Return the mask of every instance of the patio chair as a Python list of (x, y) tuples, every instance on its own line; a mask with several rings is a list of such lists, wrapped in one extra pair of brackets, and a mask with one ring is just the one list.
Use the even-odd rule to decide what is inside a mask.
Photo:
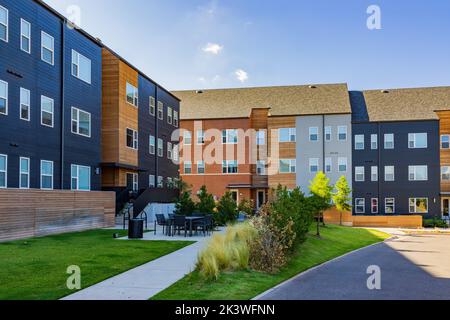
[(199, 232), (197, 231), (202, 231), (205, 237), (208, 230), (208, 221), (206, 216), (201, 216), (204, 218), (196, 220), (193, 223), (193, 229), (194, 229), (197, 234)]
[(163, 228), (163, 234), (165, 234), (165, 229), (169, 227), (169, 223), (168, 222), (163, 214), (157, 214), (155, 215), (156, 219), (154, 223), (154, 233), (156, 236), (156, 229), (157, 225), (162, 226)]
[(207, 229), (208, 234), (213, 233), (215, 228), (214, 223), (213, 215), (208, 215), (206, 216), (205, 217), (205, 222)]
[(184, 236), (187, 237), (187, 225), (186, 216), (182, 215), (175, 215), (172, 226), (173, 226), (174, 230), (173, 229), (175, 235), (178, 230), (178, 234), (180, 235), (180, 231), (184, 230)]

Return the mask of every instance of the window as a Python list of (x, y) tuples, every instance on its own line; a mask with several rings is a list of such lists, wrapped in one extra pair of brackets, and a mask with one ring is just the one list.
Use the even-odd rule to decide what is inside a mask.
[(167, 177), (167, 183), (166, 181), (167, 185), (167, 188), (172, 189), (174, 188), (174, 183), (172, 178), (171, 177)]
[(179, 146), (180, 145), (177, 144), (173, 145), (173, 160), (174, 162), (178, 162), (179, 160)]
[(43, 96), (41, 96), (41, 124), (45, 126), (52, 127), (54, 126), (54, 100), (50, 98)]
[(258, 160), (256, 166), (257, 175), (266, 175), (266, 164), (264, 160)]
[[(91, 60), (74, 50), (72, 50), (72, 75), (77, 78), (89, 84), (91, 84)], [(128, 94), (128, 89), (127, 91), (127, 96)]]
[(20, 118), (21, 120), (30, 121), (30, 102), (31, 98), (30, 91), (26, 89), (22, 88), (20, 88)]
[(371, 213), (374, 214), (378, 214), (379, 212), (379, 199), (377, 198), (372, 198), (371, 201)]
[(327, 173), (331, 173), (332, 171), (332, 158), (325, 158), (325, 172)]
[(378, 180), (378, 166), (372, 166), (371, 169), (371, 181), (373, 182), (377, 182)]
[(279, 164), (279, 173), (283, 173), (281, 174), (288, 173), (296, 173), (296, 160), (294, 159), (280, 159)]
[(159, 120), (163, 120), (164, 116), (164, 106), (163, 102), (160, 101), (159, 100), (157, 104), (158, 108), (158, 118)]
[(53, 177), (54, 165), (53, 161), (41, 160), (40, 169), (41, 176), (40, 179), (40, 185), (41, 189), (48, 190), (52, 190), (53, 188)]
[(157, 187), (160, 188), (164, 188), (164, 178), (162, 176), (158, 176), (158, 182)]
[(365, 168), (363, 167), (355, 167), (355, 181), (360, 182), (364, 182), (365, 180)]
[(167, 142), (167, 158), (171, 160), (173, 155), (172, 153), (173, 153), (172, 143), (171, 142)]
[(21, 50), (27, 53), (31, 53), (31, 24), (25, 20), (21, 18)]
[(198, 130), (197, 133), (197, 143), (198, 145), (202, 145), (205, 144), (205, 140), (204, 131), (202, 130)]
[(364, 136), (365, 135), (355, 135), (355, 150), (363, 150), (365, 149)]
[(178, 127), (179, 121), (178, 113), (179, 112), (175, 111), (173, 113), (174, 120), (173, 118), (173, 125), (176, 127)]
[(358, 214), (364, 214), (365, 212), (365, 199), (363, 198), (356, 198), (355, 201), (355, 213)]
[(159, 157), (163, 157), (164, 150), (163, 147), (163, 140), (159, 138), (158, 139), (158, 151), (157, 149), (158, 155)]
[(409, 201), (409, 213), (423, 214), (428, 213), (428, 199), (426, 198), (410, 198)]
[(126, 102), (136, 107), (138, 107), (138, 89), (129, 83), (127, 81), (126, 86)]
[(388, 214), (394, 214), (395, 212), (395, 199), (393, 198), (386, 198), (385, 201), (385, 213)]
[(30, 185), (30, 158), (20, 157), (19, 181), (19, 188), (22, 189), (29, 189)]
[(317, 127), (310, 127), (309, 130), (309, 141), (311, 142), (315, 142), (319, 140), (319, 128)]
[(155, 153), (156, 147), (154, 146), (156, 146), (155, 142), (156, 144), (155, 137), (151, 135), (149, 137), (149, 153), (152, 155), (156, 154)]
[(168, 124), (172, 124), (173, 122), (173, 109), (170, 107), (168, 107), (167, 112), (167, 120)]
[(184, 145), (191, 145), (192, 143), (192, 135), (190, 131), (184, 131), (183, 135), (183, 139)]
[(348, 163), (347, 158), (338, 158), (338, 168), (339, 172), (347, 172), (347, 167)]
[(441, 138), (441, 149), (450, 149), (450, 135), (442, 135)]
[(91, 114), (87, 112), (81, 110), (77, 108), (72, 107), (72, 133), (80, 135), (87, 137), (91, 137)]
[(8, 83), (0, 80), (0, 114), (7, 115), (8, 113)]
[(347, 134), (348, 130), (347, 126), (339, 126), (338, 129), (338, 141), (346, 141), (347, 139)]
[(428, 166), (424, 165), (426, 166), (409, 166), (409, 181), (427, 181), (428, 179)]
[(317, 173), (319, 170), (319, 159), (317, 158), (313, 158), (309, 159), (309, 169), (310, 173)]
[(265, 130), (258, 130), (256, 133), (256, 142), (258, 146), (260, 146), (265, 145), (266, 141), (265, 143)]
[(1, 6), (0, 7), (0, 40), (7, 42), (8, 42), (8, 27), (9, 23), (8, 22), (8, 15), (9, 13), (7, 9)]
[(192, 172), (192, 163), (190, 161), (186, 161), (185, 163), (184, 161), (184, 174), (191, 174)]
[(394, 149), (394, 134), (385, 134), (384, 137), (384, 149)]
[(427, 148), (427, 133), (411, 133), (409, 134), (408, 135), (408, 148), (413, 149), (420, 149)]
[(450, 181), (450, 166), (442, 166), (441, 171), (441, 180), (444, 181)]
[(235, 160), (227, 160), (223, 161), (223, 173), (226, 174), (234, 174), (238, 173), (238, 162)]
[(91, 168), (86, 166), (75, 165), (71, 165), (71, 189), (73, 190), (86, 191), (90, 191), (90, 174)]
[(203, 161), (198, 161), (197, 164), (197, 173), (200, 174), (205, 174), (205, 162)]
[(54, 65), (54, 38), (46, 33), (42, 31), (41, 34), (41, 60), (51, 65)]
[(138, 174), (136, 173), (126, 173), (127, 187), (128, 190), (137, 191), (139, 190), (138, 185)]
[(393, 166), (385, 166), (385, 181), (395, 181), (395, 167)]
[(376, 134), (372, 134), (371, 137), (371, 149), (373, 150), (377, 150), (378, 148), (378, 135)]
[(289, 142), (296, 142), (296, 129), (294, 128), (283, 128), (279, 129), (279, 141), (280, 143)]
[(151, 188), (155, 188), (156, 184), (156, 182), (155, 175), (149, 175), (149, 187)]
[(237, 144), (238, 142), (238, 133), (236, 129), (228, 129), (222, 131), (222, 140), (223, 144)]
[(0, 188), (6, 188), (7, 186), (7, 155), (0, 154)]
[(331, 141), (332, 139), (332, 128), (328, 126), (326, 127), (325, 128), (325, 140), (327, 141)]
[(138, 148), (138, 132), (132, 129), (128, 128), (126, 130), (126, 137), (127, 147), (132, 149), (137, 150)]
[(153, 116), (155, 116), (156, 113), (155, 98), (151, 96), (149, 98), (149, 114)]

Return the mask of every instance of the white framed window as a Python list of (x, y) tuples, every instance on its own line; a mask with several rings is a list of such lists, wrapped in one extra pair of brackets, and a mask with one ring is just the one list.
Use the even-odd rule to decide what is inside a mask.
[(163, 120), (164, 116), (164, 106), (163, 102), (159, 101), (157, 103), (157, 109), (158, 107), (157, 114), (159, 120)]
[(257, 175), (266, 175), (266, 162), (263, 160), (258, 160), (256, 166)]
[(54, 124), (54, 100), (45, 96), (41, 96), (41, 125), (42, 125), (53, 128)]
[(158, 137), (157, 144), (158, 142), (157, 148), (157, 152), (159, 157), (163, 157), (164, 151), (163, 140), (159, 138)]
[(150, 96), (149, 99), (149, 114), (153, 116), (157, 115), (156, 114), (156, 102), (154, 97), (152, 96)]
[(331, 173), (332, 171), (332, 158), (325, 158), (325, 173)]
[(348, 127), (346, 126), (339, 126), (338, 129), (338, 141), (347, 141), (348, 129)]
[(428, 181), (428, 166), (424, 165), (420, 165), (422, 166), (409, 166), (409, 181)]
[(22, 189), (29, 189), (30, 187), (30, 158), (22, 157), (20, 157), (19, 164), (20, 162), (19, 169), (19, 188)]
[(225, 129), (227, 130), (222, 130), (222, 143), (225, 144), (237, 144), (238, 142), (238, 131), (235, 129)]
[(338, 159), (338, 168), (339, 172), (344, 173), (342, 172), (347, 172), (348, 160), (347, 158), (341, 157), (339, 158)]
[(328, 126), (326, 127), (325, 128), (325, 141), (329, 141), (328, 142), (332, 140), (332, 127)]
[(373, 150), (377, 150), (378, 148), (378, 135), (376, 134), (372, 134), (371, 137), (371, 149)]
[(309, 161), (309, 172), (312, 173), (318, 173), (319, 171), (319, 159), (317, 158), (310, 158)]
[(7, 9), (2, 6), (0, 6), (0, 40), (5, 41), (3, 42), (8, 42), (9, 26), (9, 12)]
[(29, 54), (31, 53), (31, 24), (27, 21), (23, 19), (21, 19), (21, 50)]
[(424, 214), (428, 213), (428, 198), (410, 198), (409, 201), (409, 213), (414, 214)]
[(365, 148), (364, 135), (355, 135), (355, 147), (354, 145), (355, 150), (364, 150)]
[(167, 158), (171, 160), (172, 160), (173, 154), (173, 149), (172, 144), (171, 142), (167, 142)]
[(167, 183), (166, 181), (167, 188), (172, 189), (174, 188), (173, 179), (171, 177), (167, 177)]
[(355, 168), (355, 181), (360, 182), (364, 182), (365, 180), (365, 167), (358, 166), (356, 167)]
[(358, 214), (364, 214), (365, 212), (365, 199), (363, 198), (356, 198), (355, 201), (355, 213)]
[(283, 174), (292, 173), (296, 173), (296, 160), (294, 159), (280, 159), (279, 162), (279, 173)]
[(91, 84), (91, 60), (83, 55), (74, 50), (72, 50), (72, 66), (71, 71), (73, 76), (89, 84)]
[(395, 167), (393, 166), (385, 166), (385, 181), (395, 181)]
[(388, 214), (394, 214), (395, 212), (395, 198), (385, 198), (385, 213)]
[(296, 128), (281, 128), (278, 130), (279, 136), (279, 141), (280, 143), (291, 142), (296, 142)]
[(24, 89), (25, 88), (20, 88), (20, 118), (21, 120), (30, 121), (30, 109), (31, 97), (30, 90)]
[(126, 102), (136, 107), (138, 107), (138, 102), (139, 98), (138, 93), (138, 89), (134, 86), (131, 84), (127, 82), (126, 85)]
[(420, 149), (427, 148), (428, 146), (428, 137), (427, 133), (411, 133), (409, 134), (408, 135), (408, 148), (411, 149)]
[(371, 169), (371, 181), (373, 182), (377, 182), (378, 180), (378, 166), (372, 166)]
[(86, 137), (90, 138), (91, 136), (91, 114), (80, 109), (74, 107), (73, 106), (71, 110), (72, 124), (72, 133)]
[(234, 160), (224, 160), (222, 164), (223, 173), (226, 174), (237, 174), (238, 172), (238, 161)]
[(179, 160), (179, 146), (178, 144), (174, 144), (173, 147), (173, 160), (174, 162), (178, 162)]
[(256, 144), (259, 146), (265, 145), (266, 144), (265, 135), (265, 130), (258, 130), (256, 133)]
[(184, 130), (183, 133), (183, 144), (186, 145), (191, 145), (192, 143), (192, 133), (190, 131)]
[(138, 191), (139, 190), (138, 179), (138, 174), (136, 173), (128, 173), (126, 174), (127, 182), (127, 188), (130, 190), (134, 191)]
[(54, 188), (53, 183), (54, 167), (54, 163), (53, 161), (41, 160), (40, 167), (40, 188), (44, 190), (51, 190)]
[(41, 60), (51, 65), (54, 65), (54, 38), (48, 34), (43, 31), (41, 31)]
[(197, 143), (198, 145), (202, 145), (205, 144), (205, 134), (203, 130), (198, 130), (197, 133)]
[(0, 188), (7, 188), (7, 175), (8, 165), (7, 161), (8, 159), (7, 155), (1, 154), (0, 155)]
[(127, 147), (136, 150), (138, 150), (138, 132), (135, 130), (128, 128), (126, 130), (126, 139)]
[(378, 214), (379, 212), (379, 199), (377, 198), (372, 198), (371, 201), (371, 213), (374, 214)]
[(173, 108), (169, 107), (167, 109), (167, 120), (168, 124), (171, 124), (172, 126), (173, 120)]
[(173, 114), (173, 125), (176, 127), (178, 127), (179, 123), (179, 120), (178, 111), (174, 111)]
[(90, 191), (91, 187), (91, 168), (87, 166), (76, 165), (72, 164), (71, 167), (71, 189), (73, 190), (84, 191)]
[(189, 161), (185, 161), (184, 164), (184, 174), (192, 174), (192, 163)]
[(450, 135), (441, 135), (441, 149), (450, 149)]
[(384, 149), (394, 149), (395, 145), (394, 136), (394, 134), (384, 134)]
[(156, 179), (155, 175), (149, 175), (149, 187), (151, 188), (155, 188), (156, 186)]
[(155, 154), (156, 146), (155, 136), (150, 135), (149, 138), (149, 154), (153, 155)]
[(164, 188), (164, 178), (162, 176), (158, 176), (158, 180), (157, 185), (158, 188)]
[(310, 127), (309, 130), (309, 141), (311, 142), (315, 142), (319, 141), (319, 128), (317, 127)]
[(441, 180), (445, 182), (446, 182), (450, 181), (450, 166), (442, 166), (441, 169)]
[(198, 161), (197, 164), (197, 173), (200, 174), (205, 174), (205, 162), (203, 161)]
[(8, 115), (8, 83), (4, 81), (0, 80), (0, 114), (4, 115)]

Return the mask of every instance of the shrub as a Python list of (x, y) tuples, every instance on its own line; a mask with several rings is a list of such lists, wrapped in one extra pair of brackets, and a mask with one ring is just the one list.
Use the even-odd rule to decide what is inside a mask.
[(239, 204), (238, 207), (238, 211), (239, 213), (242, 212), (248, 216), (252, 216), (254, 211), (253, 210), (254, 206), (253, 201), (244, 198)]
[(217, 225), (226, 225), (227, 223), (234, 222), (237, 218), (237, 211), (236, 202), (234, 201), (230, 192), (226, 192), (223, 197), (219, 201), (217, 206), (217, 210), (214, 214), (214, 220)]
[(433, 219), (425, 219), (423, 220), (423, 224), (424, 228), (445, 228), (445, 229), (449, 228), (449, 226), (446, 222), (446, 221), (434, 217)]
[(192, 199), (191, 196), (190, 192), (184, 191), (186, 192), (183, 192), (178, 200), (175, 204), (175, 209), (174, 213), (178, 215), (182, 215), (191, 216), (192, 214), (195, 210), (195, 204)]
[(207, 190), (206, 186), (202, 186), (198, 194), (199, 202), (197, 205), (197, 209), (200, 213), (205, 214), (213, 214), (215, 210), (215, 206), (216, 207), (213, 195), (208, 193)]

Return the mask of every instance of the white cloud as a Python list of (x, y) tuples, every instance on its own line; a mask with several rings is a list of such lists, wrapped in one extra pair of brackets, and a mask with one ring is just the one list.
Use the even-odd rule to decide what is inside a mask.
[(241, 81), (239, 82), (243, 83), (247, 81), (249, 77), (247, 72), (241, 69), (239, 69), (235, 71), (235, 75), (238, 81)]
[(215, 43), (208, 43), (202, 50), (207, 53), (208, 53), (216, 55), (220, 53), (223, 49), (223, 46), (220, 45)]

